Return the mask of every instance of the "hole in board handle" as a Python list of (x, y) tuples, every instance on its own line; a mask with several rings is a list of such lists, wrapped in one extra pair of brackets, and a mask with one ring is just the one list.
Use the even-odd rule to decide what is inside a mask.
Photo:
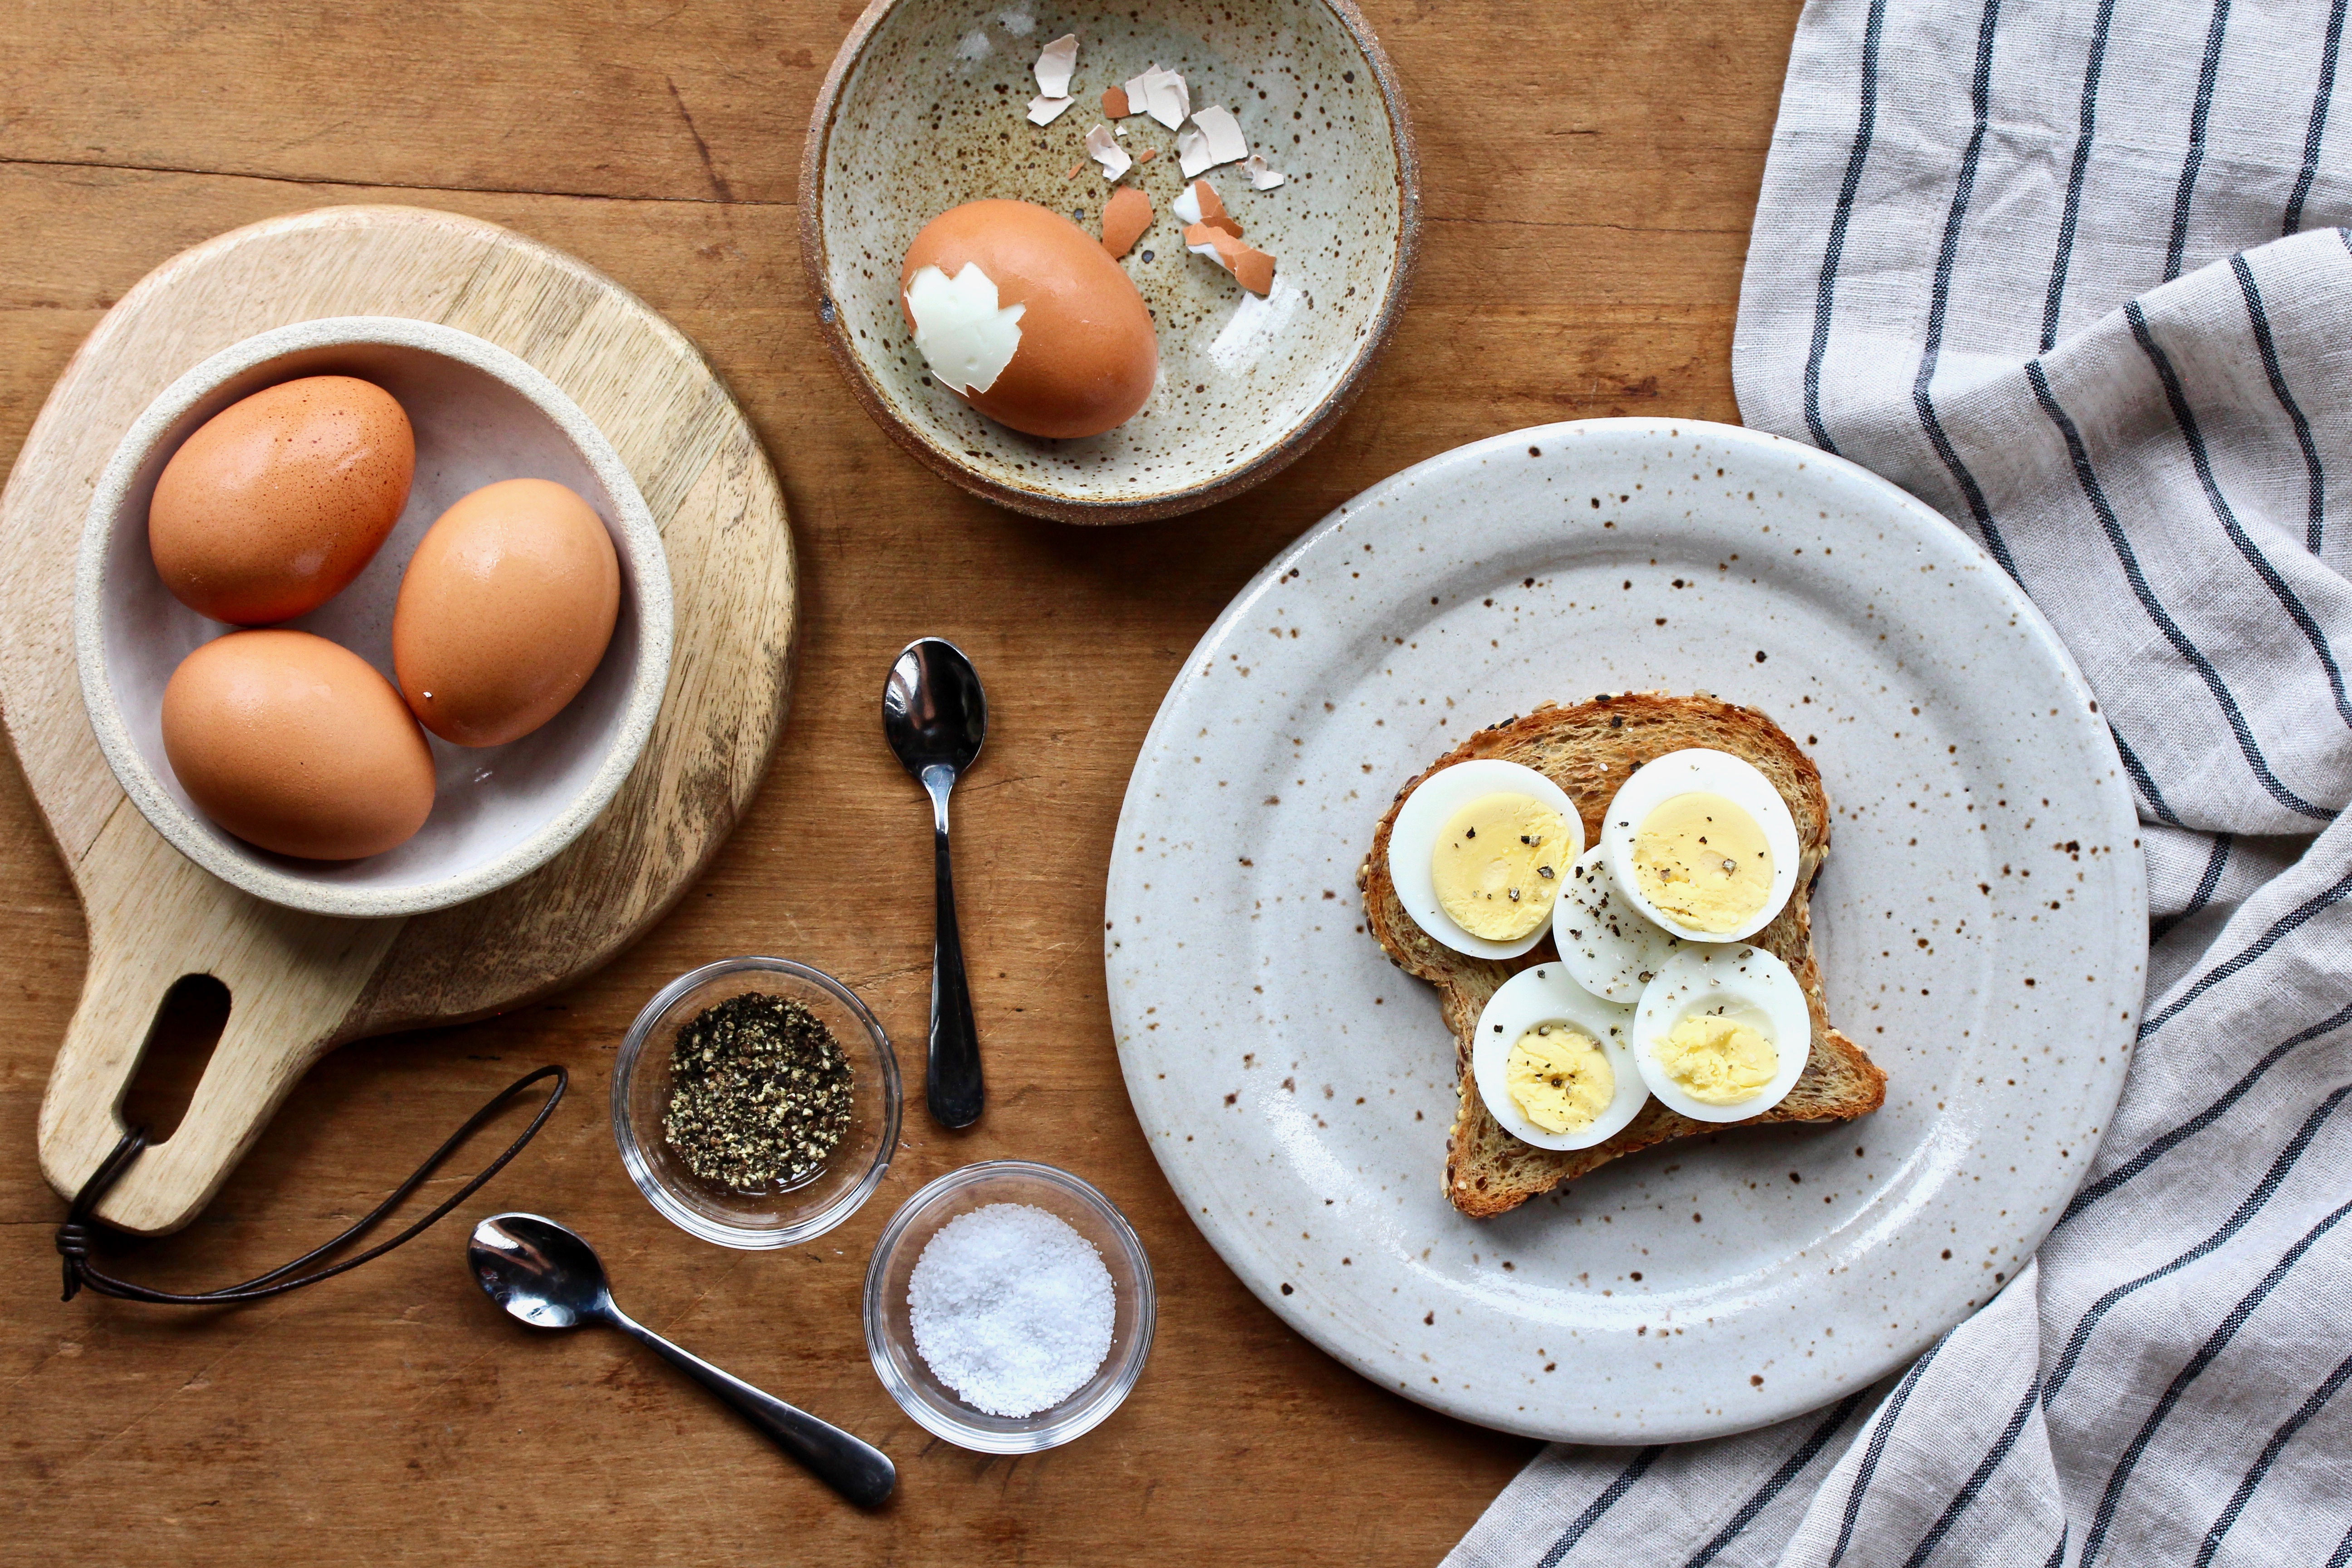
[(126, 1126), (148, 1126), (150, 1146), (166, 1142), (182, 1121), (229, 1017), (232, 1000), (226, 985), (211, 974), (192, 973), (174, 982), (161, 1003), (121, 1108)]

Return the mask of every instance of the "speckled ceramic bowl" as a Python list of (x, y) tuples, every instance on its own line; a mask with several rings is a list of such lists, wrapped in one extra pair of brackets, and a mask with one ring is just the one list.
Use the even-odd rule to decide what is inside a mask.
[[(1129, 522), (1182, 513), (1239, 492), (1292, 462), (1340, 416), (1394, 325), (1415, 258), (1419, 175), (1402, 90), (1369, 26), (1349, 0), (1282, 0), (1238, 8), (1207, 0), (1159, 0), (1117, 12), (1018, 0), (875, 0), (846, 39), (818, 98), (804, 154), (801, 191), (803, 252), (828, 341), (854, 392), (880, 425), (919, 458), (966, 489), (1020, 510), (1075, 522)], [(1186, 76), (1195, 109), (1223, 103), (1287, 184), (1259, 193), (1233, 163), (1205, 174), (1253, 243), (1278, 258), (1275, 289), (1260, 301), (1213, 263), (1187, 252), (1168, 206), (1183, 187), (1172, 132), (1144, 115), (1118, 122), (1129, 153), (1160, 152), (1126, 178), (1151, 197), (1155, 220), (1124, 261), (1160, 328), (1160, 381), (1140, 414), (1103, 437), (1055, 441), (1027, 437), (981, 416), (929, 376), (901, 316), (897, 283), (907, 246), (933, 216), (982, 196), (1026, 199), (1071, 215), (1093, 234), (1112, 185), (1082, 151), (1086, 131), (1103, 121), (1099, 95), (1156, 63)], [(1039, 47), (1072, 31), (1081, 39), (1070, 110), (1043, 129), (1026, 121)]]

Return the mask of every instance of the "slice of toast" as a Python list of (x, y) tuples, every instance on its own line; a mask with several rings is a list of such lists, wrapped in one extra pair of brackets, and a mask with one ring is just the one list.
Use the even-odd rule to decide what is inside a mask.
[[(1445, 1021), (1454, 1035), (1459, 1110), (1449, 1136), (1444, 1179), (1447, 1196), (1458, 1210), (1477, 1218), (1499, 1215), (1619, 1157), (1677, 1137), (1735, 1126), (1851, 1120), (1876, 1110), (1884, 1101), (1885, 1075), (1855, 1043), (1830, 1026), (1811, 939), (1809, 902), (1812, 883), (1830, 845), (1830, 810), (1820, 774), (1809, 758), (1763, 714), (1708, 697), (1629, 693), (1565, 708), (1549, 705), (1472, 735), (1402, 789), (1379, 824), (1358, 879), (1370, 931), (1396, 965), (1438, 988)], [(1786, 962), (1805, 993), (1812, 1023), (1810, 1060), (1788, 1098), (1757, 1117), (1735, 1123), (1705, 1123), (1682, 1116), (1652, 1099), (1623, 1131), (1591, 1149), (1554, 1152), (1525, 1143), (1504, 1131), (1478, 1095), (1471, 1071), (1471, 1042), (1478, 1016), (1496, 989), (1516, 972), (1558, 957), (1549, 936), (1518, 960), (1487, 961), (1457, 952), (1428, 936), (1401, 906), (1387, 869), (1390, 834), (1400, 805), (1429, 774), (1464, 761), (1494, 757), (1530, 766), (1555, 781), (1578, 805), (1588, 843), (1597, 842), (1605, 807), (1634, 768), (1668, 752), (1707, 747), (1739, 756), (1759, 769), (1780, 792), (1796, 821), (1801, 858), (1794, 893), (1785, 910), (1750, 941)]]

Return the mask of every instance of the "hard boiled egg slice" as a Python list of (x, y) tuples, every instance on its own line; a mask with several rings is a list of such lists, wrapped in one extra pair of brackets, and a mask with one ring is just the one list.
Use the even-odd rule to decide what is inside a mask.
[(1743, 1121), (1770, 1110), (1790, 1093), (1809, 1059), (1812, 1024), (1803, 991), (1786, 964), (1769, 952), (1746, 944), (1714, 943), (1686, 947), (1669, 960), (1643, 992), (1633, 1028), (1633, 1055), (1646, 1089), (1671, 1110), (1710, 1123)]
[[(1457, 952), (1498, 960), (1524, 954), (1540, 940), (1559, 891), (1584, 847), (1581, 819), (1574, 804), (1549, 777), (1523, 765), (1493, 758), (1457, 763), (1427, 776), (1401, 807), (1391, 831), (1388, 856), (1391, 881), (1405, 910), (1428, 935)], [(1486, 930), (1507, 934), (1489, 936), (1469, 929), (1446, 906), (1449, 896), (1462, 914)], [(1484, 842), (1476, 837), (1481, 821), (1486, 824)]]
[(1612, 879), (1634, 908), (1660, 927), (1687, 942), (1721, 942), (1744, 940), (1767, 925), (1784, 908), (1794, 889), (1800, 855), (1795, 824), (1785, 802), (1765, 775), (1751, 764), (1725, 752), (1696, 748), (1670, 752), (1643, 765), (1621, 787), (1604, 816), (1601, 840)]
[(1626, 1005), (1636, 1005), (1644, 988), (1671, 956), (1683, 948), (1683, 941), (1654, 922), (1622, 894), (1609, 870), (1603, 848), (1595, 846), (1576, 860), (1553, 910), (1553, 936), (1565, 967), (1580, 985), (1603, 1000)]
[(1478, 1019), (1472, 1060), (1474, 1079), (1481, 1098), (1506, 1131), (1524, 1142), (1548, 1150), (1580, 1150), (1601, 1142), (1625, 1128), (1649, 1097), (1629, 1042), (1635, 1009), (1606, 1003), (1578, 985), (1562, 966), (1548, 963), (1522, 972), (1497, 990)]

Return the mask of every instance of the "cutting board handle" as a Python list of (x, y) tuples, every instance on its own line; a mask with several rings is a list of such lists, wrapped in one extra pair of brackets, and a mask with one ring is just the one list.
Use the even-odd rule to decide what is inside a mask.
[(142, 1236), (170, 1232), (186, 1225), (214, 1195), (303, 1071), (340, 1040), (334, 1033), (404, 922), (330, 920), (266, 905), (213, 878), (172, 849), (125, 801), (100, 836), (118, 839), (85, 863), (107, 868), (104, 889), (87, 887), (90, 953), (84, 988), (52, 1072), (40, 1116), (39, 1146), (44, 1174), (61, 1194), (76, 1193), (127, 1131), (121, 1110), (171, 988), (187, 974), (213, 974), (230, 993), (230, 1014), (184, 1117), (170, 1137), (142, 1152), (100, 1204), (97, 1216), (113, 1227)]

